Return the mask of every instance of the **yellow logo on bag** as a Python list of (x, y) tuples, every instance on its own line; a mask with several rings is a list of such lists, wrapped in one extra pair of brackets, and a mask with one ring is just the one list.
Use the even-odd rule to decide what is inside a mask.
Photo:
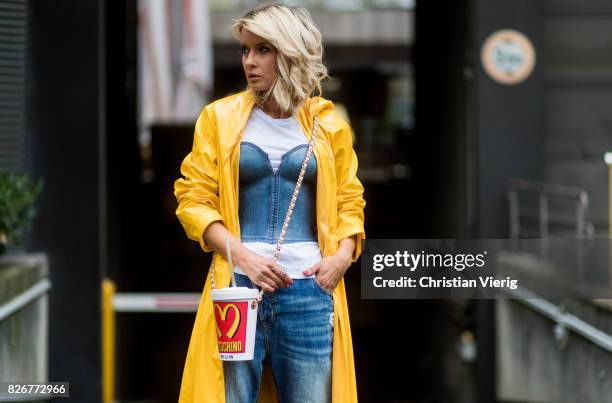
[[(220, 319), (226, 322), (227, 314), (230, 308), (233, 308), (235, 315), (234, 321), (227, 331), (225, 335), (229, 338), (233, 338), (239, 326), (241, 317), (240, 311), (235, 304), (228, 304), (223, 308), (219, 305), (215, 303), (215, 308), (219, 313)], [(216, 324), (217, 336), (220, 337), (222, 336), (222, 332), (216, 320), (215, 322)]]

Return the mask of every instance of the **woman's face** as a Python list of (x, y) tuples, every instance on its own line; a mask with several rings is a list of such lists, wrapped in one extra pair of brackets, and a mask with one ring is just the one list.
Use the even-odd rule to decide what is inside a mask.
[(276, 78), (276, 66), (277, 50), (269, 42), (245, 29), (242, 29), (240, 36), (240, 44), (242, 52), (242, 62), (244, 71), (249, 87), (256, 91), (264, 91), (269, 90)]

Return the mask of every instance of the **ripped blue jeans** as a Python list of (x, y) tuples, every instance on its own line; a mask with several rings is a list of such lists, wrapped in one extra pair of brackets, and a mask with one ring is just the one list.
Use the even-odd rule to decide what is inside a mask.
[[(223, 361), (225, 381), (226, 403), (255, 403), (258, 397), (264, 363), (271, 367), (280, 403), (331, 403), (331, 375), (333, 328), (333, 295), (321, 288), (314, 278), (294, 279), (294, 283), (287, 288), (280, 289), (273, 293), (265, 293), (258, 309), (257, 327), (254, 359), (250, 361)], [(256, 287), (246, 275), (236, 274), (237, 286)]]

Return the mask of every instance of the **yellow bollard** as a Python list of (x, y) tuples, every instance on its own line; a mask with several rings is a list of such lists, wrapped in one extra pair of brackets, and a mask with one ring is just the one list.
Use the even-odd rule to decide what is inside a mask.
[(115, 353), (115, 315), (113, 305), (113, 299), (115, 292), (115, 283), (106, 277), (102, 282), (102, 395), (102, 403), (114, 403)]

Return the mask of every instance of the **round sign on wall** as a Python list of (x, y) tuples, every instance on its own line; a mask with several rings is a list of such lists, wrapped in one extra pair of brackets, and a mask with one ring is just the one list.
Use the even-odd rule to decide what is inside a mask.
[(520, 83), (527, 79), (532, 72), (535, 65), (535, 53), (534, 48), (530, 40), (523, 33), (510, 29), (505, 29), (494, 32), (487, 38), (482, 47), (481, 52), (481, 59), (484, 69), (491, 78), (500, 83), (506, 85), (515, 85)]

